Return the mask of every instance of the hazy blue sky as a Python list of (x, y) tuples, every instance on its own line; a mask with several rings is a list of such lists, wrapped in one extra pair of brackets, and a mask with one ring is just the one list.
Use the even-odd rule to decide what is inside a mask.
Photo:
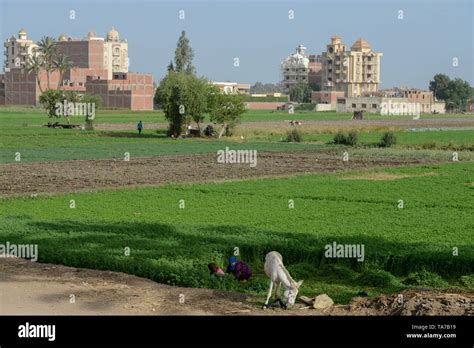
[[(308, 47), (308, 53), (321, 53), (333, 34), (341, 35), (344, 43), (350, 47), (359, 36), (365, 38), (375, 51), (383, 52), (381, 77), (382, 87), (403, 86), (425, 88), (434, 74), (439, 72), (465, 79), (474, 85), (473, 60), (473, 0), (418, 0), (396, 1), (371, 0), (351, 1), (347, 0), (325, 1), (132, 1), (84, 1), (44, 1), (0, 0), (0, 37), (2, 42), (23, 27), (27, 30), (30, 38), (37, 40), (46, 35), (56, 37), (63, 32), (72, 37), (83, 37), (92, 30), (102, 37), (114, 25), (122, 37), (129, 40), (130, 71), (153, 73), (155, 80), (161, 79), (171, 58), (181, 30), (186, 30), (195, 54), (194, 62), (198, 73), (216, 81), (237, 81), (245, 83), (264, 82), (277, 82), (280, 78), (279, 63), (301, 43)], [(452, 67), (452, 57), (458, 57), (459, 67)], [(178, 19), (179, 10), (185, 10), (185, 20)], [(74, 10), (77, 16), (73, 21), (69, 18), (70, 10)], [(234, 57), (240, 58), (240, 67), (234, 67)], [(290, 20), (287, 15), (290, 10), (294, 11), (295, 18)], [(404, 11), (404, 19), (398, 19), (399, 10)], [(3, 67), (4, 54), (0, 54), (0, 63)]]

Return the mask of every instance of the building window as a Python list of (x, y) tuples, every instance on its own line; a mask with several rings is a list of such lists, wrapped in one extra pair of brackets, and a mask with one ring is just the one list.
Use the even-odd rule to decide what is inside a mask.
[(366, 108), (368, 106), (366, 104), (362, 104), (362, 108)]
[(370, 57), (367, 57), (367, 60), (370, 61), (372, 60), (372, 57), (368, 56)]
[(353, 103), (352, 106), (352, 108), (356, 108), (356, 104)]
[(377, 108), (377, 104), (372, 104), (372, 108), (375, 109)]

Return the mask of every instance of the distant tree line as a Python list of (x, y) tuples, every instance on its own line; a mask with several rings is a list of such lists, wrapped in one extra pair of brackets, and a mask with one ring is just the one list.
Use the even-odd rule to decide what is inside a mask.
[(255, 84), (250, 87), (250, 94), (265, 94), (282, 93), (284, 92), (284, 88), (279, 84), (268, 83), (256, 82)]
[(474, 94), (473, 89), (468, 82), (458, 78), (451, 80), (450, 77), (444, 74), (436, 74), (429, 84), (429, 90), (432, 91), (436, 99), (445, 101), (447, 110), (453, 112), (466, 111), (469, 104), (474, 102)]

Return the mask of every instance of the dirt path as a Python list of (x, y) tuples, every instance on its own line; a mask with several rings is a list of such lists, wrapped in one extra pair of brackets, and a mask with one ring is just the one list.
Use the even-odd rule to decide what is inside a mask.
[(430, 163), (434, 160), (427, 159), (402, 157), (352, 157), (350, 161), (344, 162), (340, 150), (328, 150), (283, 152), (258, 152), (258, 165), (252, 168), (249, 164), (218, 164), (216, 154), (163, 156), (146, 158), (131, 158), (129, 162), (121, 160), (91, 160), (57, 161), (42, 163), (10, 164), (0, 165), (0, 194), (5, 196), (84, 191), (121, 187), (152, 186), (176, 183), (217, 182), (232, 179), (241, 179), (286, 176), (307, 173), (322, 173), (353, 169), (360, 169), (384, 166), (390, 167), (411, 164)]
[[(118, 272), (100, 271), (46, 264), (34, 263), (27, 260), (10, 258), (0, 258), (0, 315), (434, 315), (474, 315), (474, 294), (461, 293), (423, 292), (404, 292), (404, 304), (400, 305), (398, 296), (381, 296), (373, 299), (363, 298), (355, 298), (351, 305), (344, 306), (336, 305), (324, 311), (306, 308), (304, 304), (297, 303), (291, 310), (275, 309), (261, 310), (262, 298), (238, 293), (201, 289), (174, 287), (156, 283), (149, 280)], [(75, 303), (71, 303), (72, 294), (75, 298)]]
[[(336, 120), (301, 120), (303, 128), (317, 128), (322, 131), (326, 129), (340, 128), (342, 129), (358, 127), (375, 127), (373, 128), (386, 127), (412, 128), (425, 127), (474, 127), (474, 116), (471, 118), (427, 118), (416, 120), (402, 120), (394, 118), (388, 118), (384, 120), (365, 120), (355, 121), (350, 119), (348, 115), (348, 119)], [(246, 121), (239, 123), (238, 128), (251, 129), (268, 129), (274, 127), (289, 126), (289, 121), (293, 119), (288, 114), (288, 120)], [(136, 123), (99, 123), (94, 127), (98, 130), (129, 130), (136, 131)], [(161, 129), (169, 127), (167, 123), (160, 122), (156, 123), (145, 123), (145, 129)]]
[[(159, 314), (163, 315), (172, 314), (224, 314), (228, 311), (242, 310), (252, 304), (244, 304), (248, 298), (244, 295), (220, 292), (211, 290), (179, 288), (156, 283), (152, 281), (123, 273), (82, 269), (46, 264), (35, 263), (26, 260), (9, 258), (5, 259), (0, 258), (0, 315), (11, 314), (42, 314), (55, 315), (60, 314), (93, 315), (106, 315), (139, 314), (148, 315)], [(75, 303), (70, 303), (71, 295), (75, 295)], [(184, 298), (184, 303), (180, 303), (180, 298)]]

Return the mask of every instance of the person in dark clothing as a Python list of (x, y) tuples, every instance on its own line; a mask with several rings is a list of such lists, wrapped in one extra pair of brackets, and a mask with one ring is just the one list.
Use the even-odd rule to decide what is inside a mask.
[(137, 125), (137, 128), (140, 135), (143, 127), (142, 122), (141, 120), (140, 120)]
[(229, 257), (229, 264), (227, 268), (226, 272), (229, 273), (233, 274), (236, 279), (240, 281), (245, 281), (249, 280), (252, 276), (252, 271), (250, 267), (244, 262), (239, 260), (234, 256)]

